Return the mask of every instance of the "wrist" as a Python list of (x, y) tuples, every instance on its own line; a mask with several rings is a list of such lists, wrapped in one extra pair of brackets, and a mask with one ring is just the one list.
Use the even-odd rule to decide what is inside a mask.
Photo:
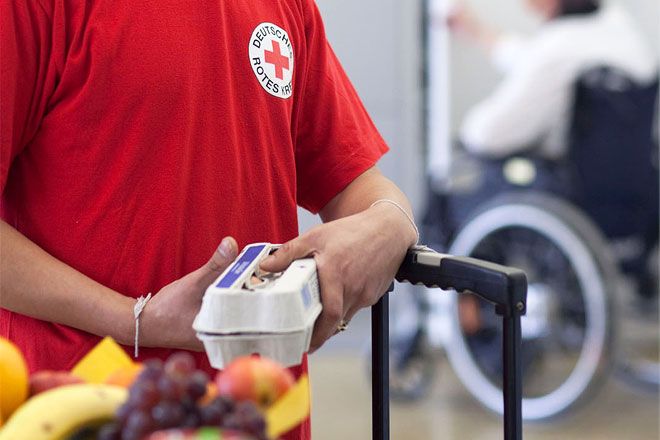
[(402, 242), (406, 244), (406, 248), (410, 248), (419, 242), (419, 233), (413, 217), (407, 209), (397, 202), (389, 199), (382, 199), (375, 202), (370, 206), (369, 210), (375, 214), (377, 219), (381, 219), (384, 223), (383, 227), (394, 232), (395, 237), (401, 237)]
[[(160, 314), (160, 308), (152, 301), (144, 307), (140, 316), (140, 326), (139, 345), (145, 347), (163, 347), (167, 348), (173, 345), (169, 334), (167, 325), (161, 325), (168, 320)], [(131, 345), (135, 342), (132, 338)], [(133, 310), (130, 315), (133, 316)], [(132, 336), (134, 339), (134, 332)]]

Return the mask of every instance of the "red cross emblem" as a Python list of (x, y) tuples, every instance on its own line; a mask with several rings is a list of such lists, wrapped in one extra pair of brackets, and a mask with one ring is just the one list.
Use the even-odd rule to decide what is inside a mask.
[(285, 69), (289, 70), (289, 58), (283, 55), (280, 50), (280, 46), (278, 41), (272, 40), (272, 51), (264, 50), (265, 62), (273, 65), (275, 69), (275, 75), (278, 79), (282, 80), (284, 78), (283, 74), (283, 70)]
[(292, 42), (286, 30), (273, 23), (265, 22), (256, 26), (250, 38), (249, 49), (249, 59), (251, 67), (260, 86), (271, 95), (283, 99), (291, 98), (293, 91), (293, 75), (295, 67), (295, 60)]

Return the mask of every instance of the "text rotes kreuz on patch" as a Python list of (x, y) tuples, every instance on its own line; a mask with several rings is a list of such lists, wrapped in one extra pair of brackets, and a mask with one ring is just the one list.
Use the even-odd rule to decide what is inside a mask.
[(292, 95), (292, 83), (294, 63), (293, 47), (288, 33), (280, 27), (272, 23), (265, 22), (258, 25), (254, 30), (250, 39), (249, 48), (250, 63), (257, 79), (263, 88), (271, 95), (285, 99)]

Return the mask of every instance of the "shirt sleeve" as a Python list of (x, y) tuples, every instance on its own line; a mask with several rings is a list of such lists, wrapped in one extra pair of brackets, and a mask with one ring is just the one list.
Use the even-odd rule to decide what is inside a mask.
[(525, 39), (520, 35), (512, 33), (507, 33), (498, 38), (493, 48), (491, 55), (491, 60), (494, 66), (502, 73), (506, 73), (513, 69), (517, 62), (525, 57), (527, 46)]
[(305, 10), (305, 28), (306, 52), (304, 56), (306, 65), (305, 80), (299, 95), (297, 122), (295, 126), (296, 159), (298, 204), (313, 213), (318, 212), (357, 177), (375, 164), (388, 148), (365, 109), (327, 40), (319, 11), (313, 0), (304, 0)]
[(4, 191), (10, 167), (15, 157), (19, 155), (37, 131), (47, 105), (48, 97), (56, 81), (54, 69), (50, 62), (51, 54), (52, 29), (49, 11), (45, 8), (40, 0), (0, 0), (0, 180), (0, 187)]
[(477, 154), (494, 157), (503, 157), (533, 146), (534, 143), (542, 141), (549, 133), (557, 119), (564, 116), (570, 110), (573, 82), (573, 69), (569, 60), (563, 59), (563, 49), (556, 45), (545, 45), (536, 47), (508, 73), (502, 82), (492, 94), (469, 111), (464, 120), (460, 133), (461, 140), (467, 150)]

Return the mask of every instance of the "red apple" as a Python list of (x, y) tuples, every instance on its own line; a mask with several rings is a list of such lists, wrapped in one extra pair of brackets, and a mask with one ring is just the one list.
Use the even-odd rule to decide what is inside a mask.
[(226, 396), (238, 401), (245, 400), (250, 400), (263, 409), (267, 408), (294, 385), (294, 377), (290, 371), (278, 363), (269, 359), (251, 356), (246, 356), (235, 360), (216, 376), (215, 381), (219, 395)]
[(51, 389), (66, 385), (84, 383), (84, 380), (66, 371), (59, 371), (44, 370), (33, 373), (30, 377), (30, 396), (32, 396)]

